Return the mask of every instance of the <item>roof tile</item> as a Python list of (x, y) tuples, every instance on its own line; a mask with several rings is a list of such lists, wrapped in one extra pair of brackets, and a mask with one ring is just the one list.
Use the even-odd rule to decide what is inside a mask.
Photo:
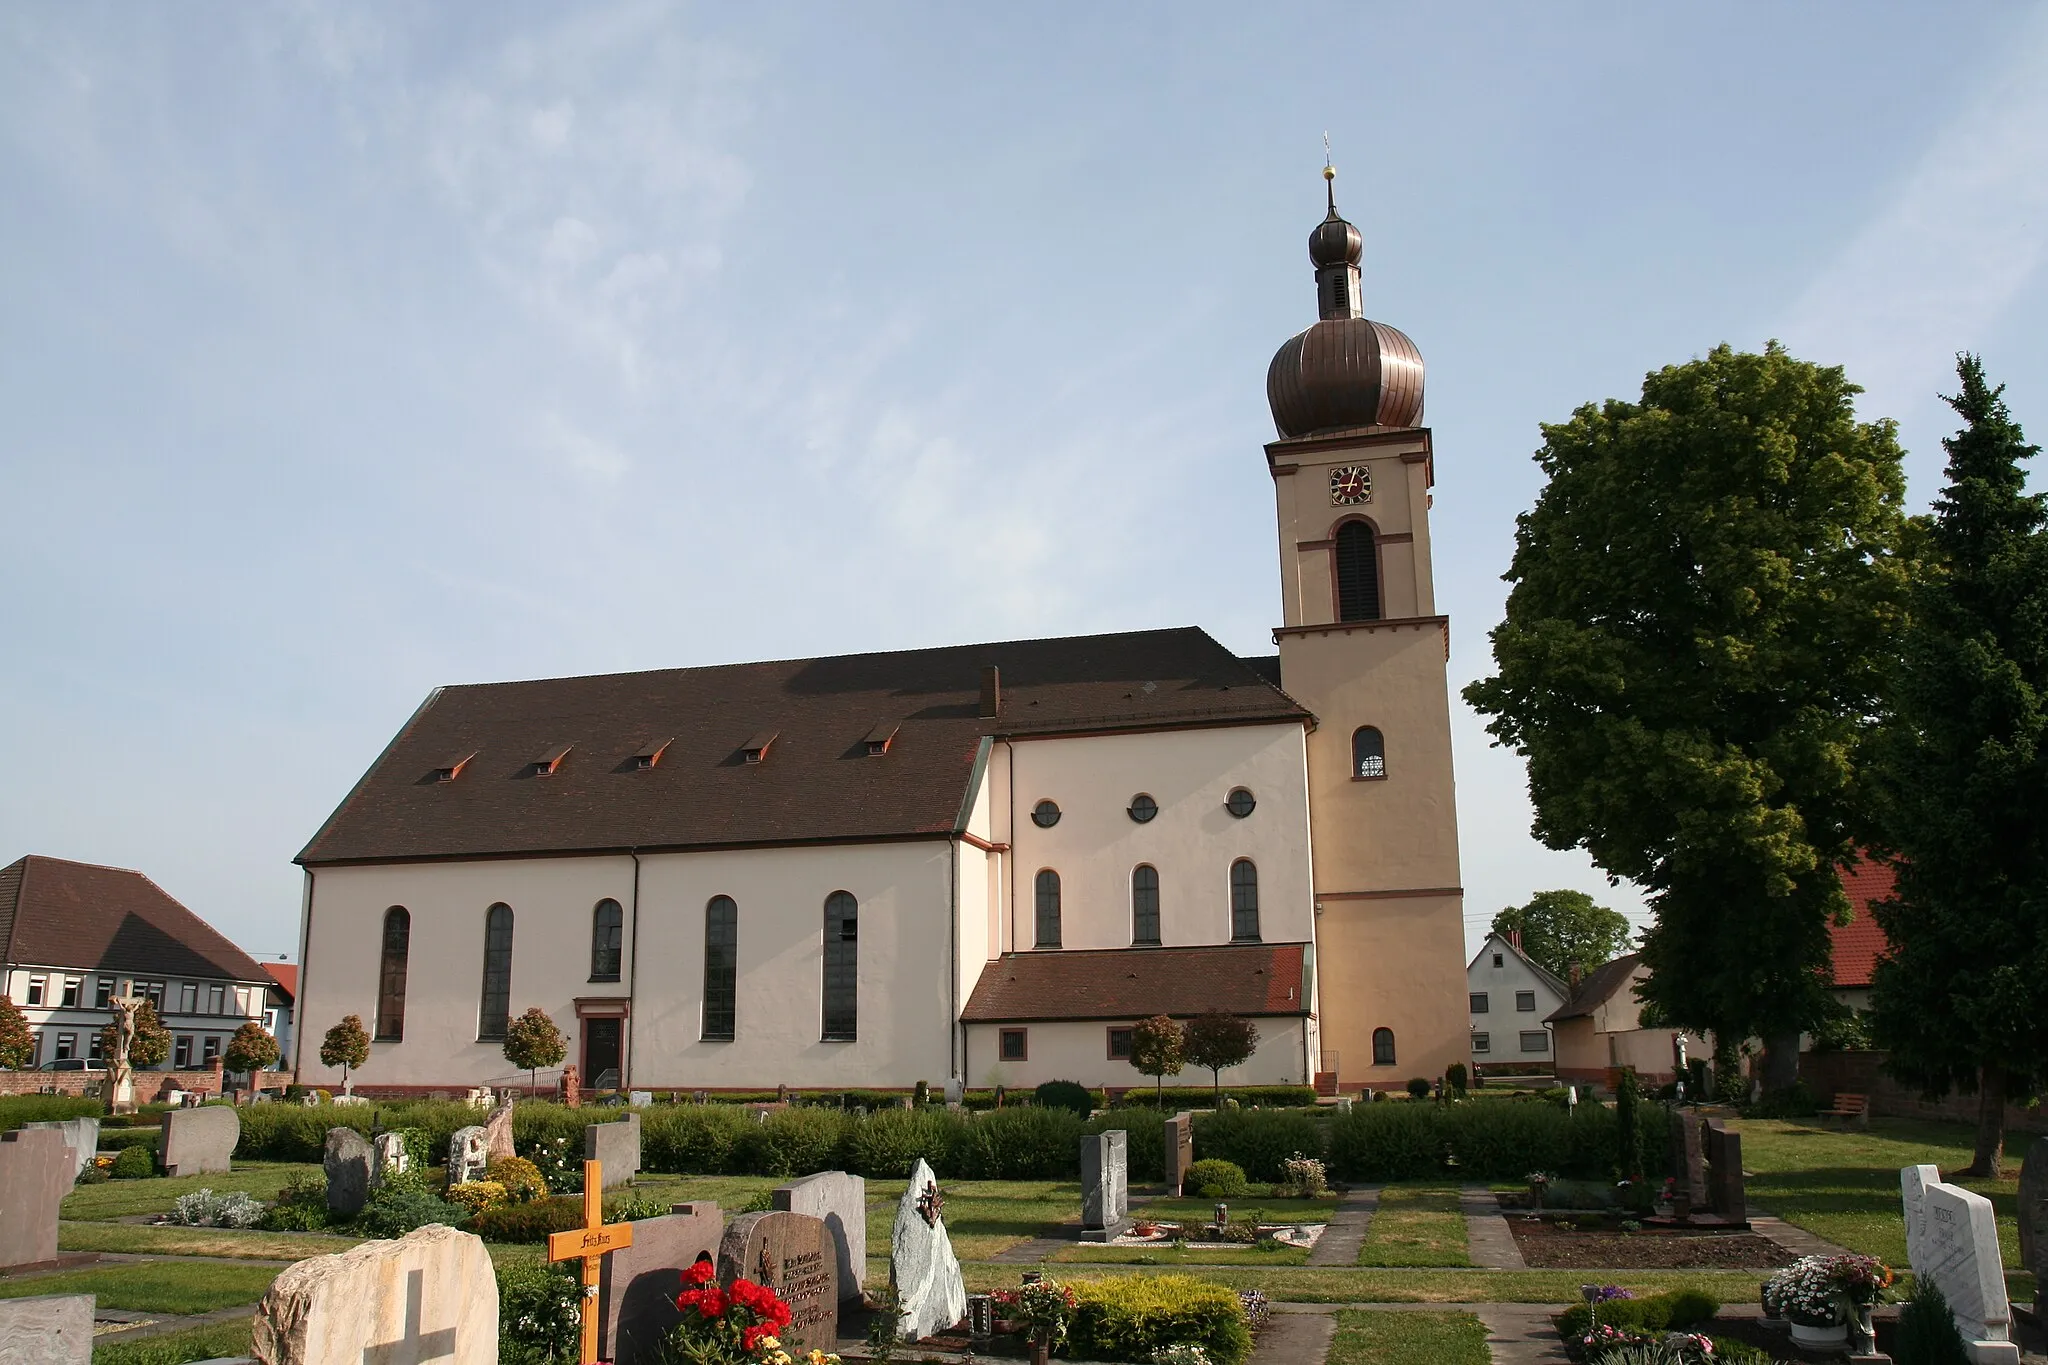
[(31, 854), (0, 871), (0, 897), (10, 885), (16, 888), (6, 960), (11, 963), (147, 974), (153, 977), (197, 977), (263, 983), (270, 978), (253, 959), (140, 872)]
[(963, 1012), (963, 1022), (1005, 1022), (1142, 1018), (1160, 1014), (1186, 1018), (1213, 1011), (1246, 1016), (1292, 1016), (1305, 1014), (1302, 943), (1103, 950), (1046, 950), (1009, 954), (985, 966)]

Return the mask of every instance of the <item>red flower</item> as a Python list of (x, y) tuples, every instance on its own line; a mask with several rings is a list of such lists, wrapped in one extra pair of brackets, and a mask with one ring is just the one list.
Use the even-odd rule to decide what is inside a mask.
[(742, 1334), (742, 1345), (744, 1349), (750, 1352), (754, 1351), (761, 1340), (774, 1335), (773, 1329), (765, 1325), (758, 1325), (747, 1328)]
[(703, 1296), (703, 1290), (699, 1288), (684, 1289), (679, 1295), (676, 1302), (679, 1310), (691, 1310), (695, 1308)]
[(682, 1278), (686, 1283), (699, 1286), (709, 1283), (716, 1275), (711, 1261), (705, 1260), (696, 1262), (684, 1270)]
[(699, 1314), (707, 1318), (719, 1318), (725, 1314), (728, 1304), (725, 1294), (713, 1285), (702, 1291), (700, 1300), (696, 1306)]

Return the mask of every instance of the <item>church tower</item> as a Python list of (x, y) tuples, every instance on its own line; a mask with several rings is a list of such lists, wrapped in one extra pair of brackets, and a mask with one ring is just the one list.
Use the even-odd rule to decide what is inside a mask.
[[(1284, 689), (1319, 719), (1307, 745), (1321, 1008), (1322, 1070), (1346, 1086), (1397, 1087), (1411, 1077), (1438, 1077), (1451, 1062), (1471, 1062), (1447, 674), (1449, 624), (1434, 602), (1429, 517), (1434, 470), (1431, 434), (1422, 422), (1424, 366), (1409, 337), (1362, 314), (1360, 232), (1336, 210), (1332, 183), (1327, 216), (1309, 236), (1321, 319), (1280, 346), (1268, 372), (1268, 395), (1279, 438), (1265, 448), (1276, 492), (1284, 623), (1275, 631)], [(1504, 1023), (1491, 1054), (1508, 1057), (1515, 1032)]]

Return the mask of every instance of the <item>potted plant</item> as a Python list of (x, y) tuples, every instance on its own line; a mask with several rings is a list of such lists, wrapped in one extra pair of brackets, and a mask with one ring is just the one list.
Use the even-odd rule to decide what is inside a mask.
[(1042, 1278), (1013, 1290), (998, 1291), (995, 1297), (1004, 1315), (1029, 1342), (1032, 1365), (1047, 1365), (1052, 1349), (1066, 1339), (1069, 1321), (1077, 1301), (1074, 1292), (1056, 1280)]
[(1805, 1257), (1773, 1275), (1765, 1285), (1762, 1297), (1766, 1316), (1780, 1316), (1789, 1323), (1793, 1342), (1822, 1349), (1839, 1349), (1849, 1345), (1849, 1325), (1853, 1315), (1860, 1333), (1869, 1326), (1870, 1310), (1883, 1299), (1893, 1280), (1891, 1269), (1873, 1257), (1850, 1255)]

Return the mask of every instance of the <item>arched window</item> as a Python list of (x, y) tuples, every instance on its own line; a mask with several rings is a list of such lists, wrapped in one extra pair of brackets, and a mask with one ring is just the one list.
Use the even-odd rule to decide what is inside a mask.
[(483, 977), (480, 1003), (478, 1041), (504, 1041), (509, 1020), (510, 992), (513, 944), (513, 913), (508, 905), (497, 903), (489, 907), (486, 915)]
[(594, 909), (592, 939), (590, 980), (594, 982), (618, 982), (621, 971), (623, 910), (617, 901), (607, 898), (598, 902)]
[(1359, 728), (1354, 732), (1352, 744), (1353, 753), (1354, 777), (1361, 779), (1376, 779), (1387, 777), (1383, 735), (1379, 729), (1369, 726)]
[(705, 914), (705, 964), (702, 1038), (708, 1041), (732, 1041), (736, 1034), (737, 905), (732, 898), (718, 894), (707, 903)]
[(1343, 621), (1367, 621), (1381, 619), (1381, 610), (1375, 538), (1372, 528), (1362, 521), (1350, 521), (1340, 527), (1335, 538), (1335, 546), (1339, 617)]
[(1160, 925), (1159, 875), (1154, 867), (1141, 864), (1134, 869), (1131, 882), (1132, 892), (1132, 941), (1134, 945), (1157, 945), (1161, 942)]
[(1037, 872), (1035, 883), (1035, 946), (1039, 948), (1056, 948), (1061, 946), (1061, 886), (1059, 874), (1050, 868)]
[(1240, 859), (1233, 863), (1230, 870), (1230, 877), (1233, 941), (1258, 941), (1260, 937), (1258, 893), (1258, 876), (1256, 866), (1249, 859)]
[(1374, 1030), (1372, 1036), (1373, 1062), (1375, 1066), (1396, 1066), (1395, 1038), (1392, 1029), (1381, 1027)]
[(854, 1041), (857, 1037), (858, 1007), (858, 950), (857, 901), (849, 892), (835, 891), (825, 900), (823, 1006), (823, 1041)]
[(391, 906), (384, 917), (375, 1032), (376, 1041), (402, 1041), (406, 996), (410, 920), (409, 913), (403, 906)]

